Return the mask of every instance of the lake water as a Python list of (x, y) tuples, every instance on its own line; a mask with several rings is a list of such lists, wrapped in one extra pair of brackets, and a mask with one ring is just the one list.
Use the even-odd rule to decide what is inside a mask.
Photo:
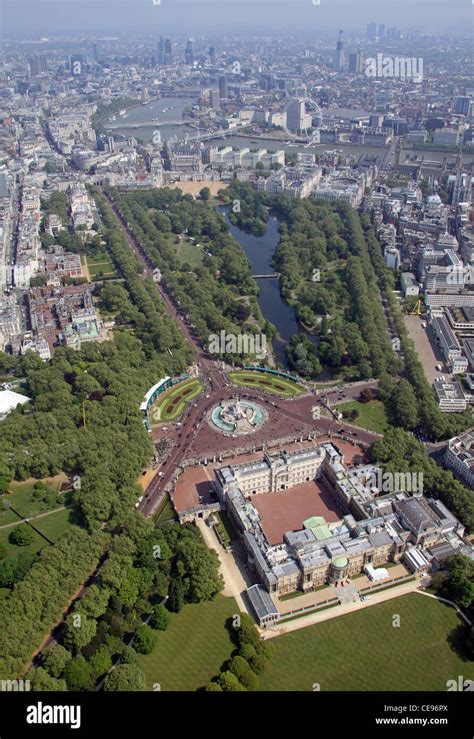
[[(260, 279), (256, 281), (259, 287), (258, 301), (263, 317), (273, 324), (277, 330), (277, 334), (274, 338), (273, 347), (276, 360), (284, 366), (288, 367), (285, 349), (294, 334), (301, 333), (306, 333), (296, 319), (294, 309), (284, 301), (280, 293), (279, 282), (276, 277), (275, 279)], [(271, 263), (279, 241), (278, 222), (273, 216), (268, 219), (266, 233), (259, 238), (243, 231), (230, 222), (225, 208), (217, 208), (230, 228), (230, 232), (234, 239), (240, 244), (251, 264), (252, 274), (265, 274), (276, 273)], [(307, 334), (314, 344), (318, 345), (318, 337)]]

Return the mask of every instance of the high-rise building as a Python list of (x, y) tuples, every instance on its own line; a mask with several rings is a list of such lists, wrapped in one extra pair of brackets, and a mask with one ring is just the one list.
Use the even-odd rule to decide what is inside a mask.
[(470, 115), (471, 106), (472, 102), (470, 97), (460, 96), (455, 99), (455, 103), (454, 112), (457, 114), (468, 116)]
[(372, 41), (375, 41), (376, 37), (376, 23), (374, 22), (370, 22), (372, 23), (367, 24), (367, 38)]
[(167, 65), (171, 65), (173, 61), (173, 57), (172, 46), (170, 39), (166, 39), (165, 41), (164, 54), (164, 64)]
[(209, 103), (210, 107), (214, 109), (219, 110), (221, 106), (220, 95), (219, 90), (213, 89), (211, 91), (210, 89), (209, 99)]
[(185, 50), (185, 63), (190, 66), (192, 66), (194, 61), (194, 57), (193, 46), (191, 39), (190, 38), (187, 42)]
[(36, 54), (28, 59), (30, 70), (32, 76), (37, 76), (48, 71), (49, 67), (47, 58), (45, 54)]
[(158, 44), (158, 56), (157, 54), (158, 63), (163, 64), (164, 64), (165, 60), (165, 43), (164, 39), (161, 35)]
[(215, 54), (215, 48), (211, 46), (210, 48), (209, 46), (209, 55), (211, 63), (214, 64), (215, 62), (216, 55)]
[(372, 128), (381, 128), (383, 124), (384, 116), (380, 114), (371, 114), (369, 120), (369, 127)]
[(336, 47), (334, 62), (334, 68), (338, 71), (343, 71), (345, 66), (345, 54), (342, 39), (342, 29), (339, 32), (339, 38), (337, 42)]
[(312, 123), (311, 115), (306, 112), (304, 99), (299, 98), (290, 102), (287, 108), (287, 126), (290, 131), (296, 132), (305, 129), (310, 128)]
[(362, 52), (358, 51), (350, 54), (349, 59), (349, 73), (360, 74), (362, 71)]
[(219, 78), (219, 91), (221, 99), (227, 99), (228, 95), (228, 84), (227, 75), (224, 75)]
[(380, 40), (386, 39), (385, 38), (385, 25), (383, 24), (379, 24), (378, 31), (378, 36)]

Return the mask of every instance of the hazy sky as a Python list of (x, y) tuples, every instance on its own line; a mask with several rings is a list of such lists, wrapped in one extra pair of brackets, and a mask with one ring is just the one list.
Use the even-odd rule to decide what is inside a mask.
[(272, 32), (303, 31), (309, 34), (314, 30), (328, 31), (341, 28), (347, 31), (364, 28), (367, 22), (373, 20), (405, 29), (466, 31), (472, 28), (473, 0), (362, 0), (319, 0), (319, 5), (313, 4), (318, 0), (93, 0), (0, 0), (0, 25), (4, 34), (23, 32), (38, 35), (54, 34), (60, 31), (109, 33), (122, 31), (179, 32), (189, 35), (239, 31)]

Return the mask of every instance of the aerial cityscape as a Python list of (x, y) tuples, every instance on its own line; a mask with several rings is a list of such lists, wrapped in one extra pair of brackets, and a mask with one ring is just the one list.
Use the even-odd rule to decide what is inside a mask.
[[(368, 2), (357, 8), (335, 0), (239, 3), (233, 0), (47, 3), (4, 3), (0, 61), (0, 692), (31, 692), (24, 726), (54, 722), (80, 728), (80, 713), (56, 714), (54, 693), (75, 705), (84, 692), (358, 692), (460, 693), (474, 690), (474, 227), (472, 203), (474, 172), (474, 92), (470, 4)], [(449, 724), (431, 707), (406, 723)]]

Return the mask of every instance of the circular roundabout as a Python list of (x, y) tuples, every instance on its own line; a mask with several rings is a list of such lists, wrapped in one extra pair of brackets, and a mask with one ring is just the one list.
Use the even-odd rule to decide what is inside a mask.
[(262, 427), (267, 419), (267, 412), (259, 405), (252, 401), (245, 401), (237, 399), (224, 400), (212, 408), (207, 417), (209, 425), (223, 433), (241, 436), (253, 433)]

